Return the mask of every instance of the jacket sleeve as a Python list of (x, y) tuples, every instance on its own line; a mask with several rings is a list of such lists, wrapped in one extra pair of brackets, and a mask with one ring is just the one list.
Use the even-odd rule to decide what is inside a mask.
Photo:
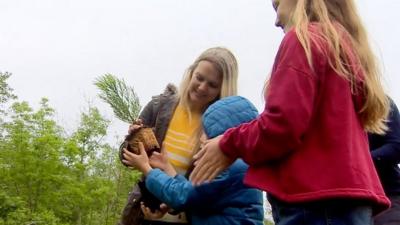
[(171, 177), (158, 169), (153, 169), (148, 174), (146, 178), (146, 186), (148, 190), (163, 202), (174, 209), (179, 211), (182, 210), (194, 209), (198, 210), (210, 207), (210, 203), (218, 199), (220, 194), (228, 184), (224, 182), (225, 176), (224, 172), (213, 181), (199, 186), (193, 186), (184, 176), (178, 175), (175, 177)]
[[(309, 65), (305, 56), (304, 50), (297, 38), (296, 34), (293, 31), (286, 34), (278, 52), (265, 95), (265, 100), (266, 104), (264, 110), (258, 118), (248, 123), (235, 128), (232, 128), (225, 132), (220, 142), (220, 148), (226, 155), (232, 158), (242, 158), (248, 164), (253, 166), (270, 161), (277, 160), (290, 154), (302, 142), (302, 137), (309, 126), (314, 108), (317, 89), (317, 79), (314, 72)], [(317, 61), (318, 54), (313, 52), (313, 60)]]
[(373, 159), (377, 164), (381, 163), (400, 164), (400, 117), (399, 110), (395, 104), (391, 99), (391, 110), (389, 116), (388, 123), (387, 121), (388, 130), (385, 135), (378, 137), (383, 144), (381, 146), (371, 150), (371, 154)]

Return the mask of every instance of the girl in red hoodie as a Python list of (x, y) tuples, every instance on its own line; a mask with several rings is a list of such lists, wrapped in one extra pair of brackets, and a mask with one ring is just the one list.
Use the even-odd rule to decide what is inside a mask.
[(389, 207), (390, 203), (384, 193), (373, 164), (368, 148), (367, 132), (384, 133), (386, 129), (384, 121), (388, 112), (389, 104), (380, 82), (380, 74), (363, 26), (357, 13), (353, 0), (271, 0), (277, 13), (276, 25), (284, 30), (285, 34), (275, 59), (271, 75), (265, 90), (265, 109), (258, 118), (249, 123), (228, 130), (221, 136), (210, 140), (196, 156), (198, 160), (191, 176), (192, 182), (196, 184), (211, 179), (233, 162), (237, 158), (243, 158), (250, 166), (245, 177), (245, 183), (266, 191), (273, 210), (273, 216), (277, 225), (301, 224), (332, 224), (363, 225), (372, 223), (372, 215)]

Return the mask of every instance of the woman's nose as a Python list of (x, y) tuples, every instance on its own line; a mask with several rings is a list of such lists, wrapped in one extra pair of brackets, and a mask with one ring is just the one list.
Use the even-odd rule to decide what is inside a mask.
[(204, 91), (208, 90), (207, 89), (207, 84), (205, 82), (201, 82), (203, 83), (200, 83), (199, 88), (198, 86), (199, 90)]

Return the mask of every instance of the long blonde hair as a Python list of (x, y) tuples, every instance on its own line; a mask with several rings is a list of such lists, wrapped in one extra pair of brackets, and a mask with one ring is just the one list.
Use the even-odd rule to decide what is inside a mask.
[[(220, 93), (216, 100), (228, 96), (237, 95), (238, 64), (236, 59), (232, 52), (226, 48), (222, 47), (214, 47), (206, 50), (188, 67), (184, 74), (183, 79), (179, 87), (178, 96), (179, 94), (179, 103), (186, 109), (188, 113), (190, 119), (192, 110), (190, 107), (189, 86), (190, 81), (196, 68), (201, 61), (205, 61), (209, 62), (214, 65), (214, 66), (221, 76), (222, 77), (222, 81)], [(199, 140), (203, 130), (201, 125), (195, 133), (191, 139), (192, 139), (194, 154), (198, 149), (200, 145)], [(211, 104), (212, 102), (208, 103)]]
[(190, 100), (188, 92), (189, 90), (189, 84), (192, 77), (194, 71), (198, 65), (202, 61), (207, 61), (213, 64), (222, 77), (222, 83), (219, 97), (217, 98), (225, 97), (237, 94), (237, 89), (238, 67), (237, 61), (235, 57), (231, 51), (225, 48), (221, 47), (213, 47), (215, 48), (210, 48), (203, 52), (188, 68), (185, 72), (183, 79), (179, 87), (179, 94), (180, 102), (184, 107), (189, 107), (189, 102)]
[[(317, 39), (323, 40), (328, 45), (328, 52), (326, 52), (331, 67), (340, 75), (349, 80), (353, 93), (360, 90), (365, 99), (365, 103), (359, 112), (359, 117), (363, 126), (367, 131), (382, 134), (387, 130), (385, 121), (389, 111), (389, 102), (382, 85), (381, 80), (381, 72), (374, 54), (369, 44), (367, 34), (358, 14), (353, 0), (297, 0), (297, 4), (290, 21), (293, 25), (299, 40), (305, 50), (308, 62), (312, 68), (311, 44), (314, 44)], [(356, 81), (359, 70), (364, 74), (362, 87), (357, 87)], [(309, 23), (316, 23), (320, 32), (310, 34), (309, 29)], [(357, 62), (352, 62), (352, 58), (356, 58)]]

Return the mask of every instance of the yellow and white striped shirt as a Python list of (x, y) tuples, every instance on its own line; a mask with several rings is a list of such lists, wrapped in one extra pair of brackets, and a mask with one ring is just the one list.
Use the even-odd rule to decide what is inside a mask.
[(177, 172), (178, 173), (184, 175), (189, 168), (193, 153), (193, 149), (194, 143), (192, 137), (200, 125), (201, 115), (193, 113), (189, 116), (188, 112), (183, 106), (179, 104), (175, 110), (171, 120), (164, 140), (163, 145), (168, 155), (169, 162), (173, 165)]

